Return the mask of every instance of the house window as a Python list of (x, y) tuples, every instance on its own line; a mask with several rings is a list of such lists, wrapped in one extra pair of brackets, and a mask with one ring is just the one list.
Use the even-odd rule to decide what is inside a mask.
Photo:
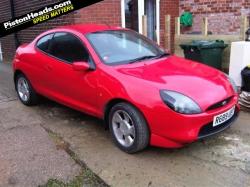
[(160, 0), (121, 0), (121, 11), (122, 23), (122, 27), (131, 29), (136, 31), (142, 34), (142, 29), (143, 31), (142, 24), (142, 19), (143, 15), (147, 15), (147, 37), (155, 41), (159, 44), (160, 38), (160, 11), (159, 13), (160, 7)]
[(138, 1), (136, 0), (124, 0), (125, 6), (124, 4), (125, 12), (125, 24), (126, 28), (128, 28), (134, 30), (138, 32), (139, 31), (138, 18)]

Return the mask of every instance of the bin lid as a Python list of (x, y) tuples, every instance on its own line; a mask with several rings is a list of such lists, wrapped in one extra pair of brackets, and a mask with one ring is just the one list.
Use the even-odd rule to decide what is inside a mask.
[(244, 76), (250, 76), (250, 69), (247, 65), (241, 72), (241, 75)]
[(216, 48), (226, 48), (228, 45), (223, 42), (225, 41), (219, 40), (212, 41), (202, 40), (195, 40), (190, 43), (188, 44), (182, 44), (180, 45), (182, 49), (187, 48), (196, 48), (201, 49)]

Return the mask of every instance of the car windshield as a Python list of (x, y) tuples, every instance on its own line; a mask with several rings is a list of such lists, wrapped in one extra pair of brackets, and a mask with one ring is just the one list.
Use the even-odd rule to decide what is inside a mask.
[(160, 58), (161, 57), (167, 55), (163, 50), (151, 41), (145, 37), (133, 31), (125, 30), (113, 30), (109, 31), (106, 31), (91, 33), (86, 36), (90, 42), (99, 56), (105, 64), (113, 65), (116, 64), (127, 64), (137, 62), (148, 59)]

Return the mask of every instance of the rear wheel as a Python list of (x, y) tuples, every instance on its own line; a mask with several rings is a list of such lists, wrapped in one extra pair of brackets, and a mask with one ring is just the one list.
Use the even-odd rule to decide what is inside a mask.
[(134, 153), (142, 150), (148, 146), (149, 138), (149, 132), (147, 124), (144, 118), (140, 112), (134, 107), (131, 105), (127, 103), (119, 103), (112, 107), (112, 108), (109, 115), (109, 126), (113, 140), (120, 149), (128, 153)]
[(18, 74), (15, 81), (15, 85), (18, 96), (21, 102), (25, 105), (29, 106), (37, 104), (38, 100), (38, 96), (36, 92), (35, 91), (27, 78), (22, 74)]

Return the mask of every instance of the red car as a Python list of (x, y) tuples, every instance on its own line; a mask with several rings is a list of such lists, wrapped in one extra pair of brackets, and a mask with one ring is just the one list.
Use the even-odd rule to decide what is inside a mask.
[(228, 76), (221, 72), (205, 65), (167, 54), (164, 50), (145, 37), (133, 31), (117, 27), (112, 27), (100, 25), (76, 25), (62, 27), (48, 31), (40, 35), (31, 43), (20, 46), (17, 50), (13, 65), (15, 86), (21, 102), (26, 105), (33, 105), (37, 103), (39, 94), (72, 108), (105, 120), (110, 129), (113, 140), (119, 148), (128, 153), (133, 153), (141, 150), (150, 145), (171, 148), (176, 148), (222, 131), (226, 129), (237, 118), (239, 110), (237, 90), (233, 82)]

